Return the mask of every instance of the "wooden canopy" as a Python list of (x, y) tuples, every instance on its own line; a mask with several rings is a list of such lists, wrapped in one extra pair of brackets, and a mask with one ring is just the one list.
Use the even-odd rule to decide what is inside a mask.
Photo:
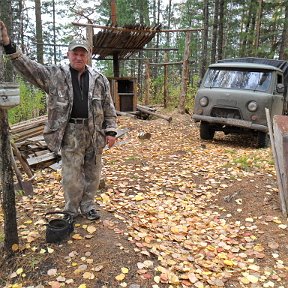
[(154, 27), (150, 27), (139, 24), (134, 25), (126, 25), (123, 27), (117, 27), (107, 26), (102, 30), (93, 36), (93, 48), (92, 53), (96, 59), (104, 59), (109, 56), (115, 57), (116, 55), (119, 60), (123, 59), (127, 59), (133, 54), (142, 50), (144, 46), (152, 40), (155, 35), (160, 29), (161, 25), (155, 25)]

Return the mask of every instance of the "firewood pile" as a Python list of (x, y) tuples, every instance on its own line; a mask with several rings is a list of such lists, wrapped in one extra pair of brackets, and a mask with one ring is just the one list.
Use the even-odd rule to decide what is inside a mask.
[(45, 123), (47, 119), (47, 116), (41, 116), (36, 118), (18, 123), (12, 126), (10, 130), (13, 154), (14, 154), (16, 159), (23, 165), (23, 161), (27, 163), (32, 169), (37, 169), (47, 167), (59, 160), (59, 156), (52, 152), (48, 149), (43, 137), (43, 130)]

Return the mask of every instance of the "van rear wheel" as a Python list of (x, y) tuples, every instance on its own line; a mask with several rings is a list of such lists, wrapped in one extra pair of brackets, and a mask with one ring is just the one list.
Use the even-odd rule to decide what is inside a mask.
[(266, 132), (263, 132), (259, 131), (257, 135), (257, 148), (264, 148), (268, 147), (270, 143), (270, 139), (269, 136)]
[(201, 122), (200, 125), (200, 138), (204, 140), (212, 140), (214, 136), (215, 132), (214, 128), (212, 126), (205, 122)]

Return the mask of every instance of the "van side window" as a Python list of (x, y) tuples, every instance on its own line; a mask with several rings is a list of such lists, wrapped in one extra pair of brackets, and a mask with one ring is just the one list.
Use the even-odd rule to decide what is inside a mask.
[(277, 73), (277, 84), (283, 84), (283, 79), (282, 75)]

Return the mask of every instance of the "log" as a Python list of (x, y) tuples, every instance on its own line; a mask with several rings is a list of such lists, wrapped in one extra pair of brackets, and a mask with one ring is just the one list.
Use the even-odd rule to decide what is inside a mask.
[(156, 116), (156, 117), (164, 119), (170, 123), (172, 121), (172, 117), (171, 116), (169, 117), (153, 112), (148, 110), (141, 107), (140, 108), (138, 104), (137, 107), (137, 109), (141, 112), (151, 115)]
[(135, 115), (134, 115), (130, 113), (120, 111), (116, 111), (116, 114), (119, 116), (125, 116), (133, 118), (135, 118)]
[(137, 107), (138, 107), (154, 112), (156, 112), (156, 108), (151, 107), (149, 106), (145, 106), (138, 104), (137, 103)]

